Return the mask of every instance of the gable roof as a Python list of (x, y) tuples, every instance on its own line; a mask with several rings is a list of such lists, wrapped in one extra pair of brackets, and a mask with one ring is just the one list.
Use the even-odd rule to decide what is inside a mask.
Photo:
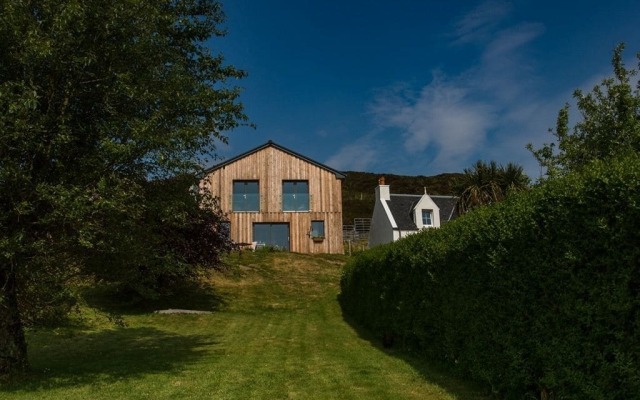
[(301, 159), (311, 164), (335, 174), (337, 179), (345, 179), (346, 177), (344, 174), (334, 169), (294, 151), (277, 144), (270, 140), (264, 144), (225, 161), (215, 165), (205, 170), (205, 174), (216, 170), (232, 163), (238, 160), (269, 147), (272, 147)]
[(454, 219), (458, 217), (457, 206), (458, 197), (454, 196), (434, 195), (430, 195), (431, 199), (436, 203), (440, 210), (440, 221), (441, 225)]
[[(423, 196), (421, 195), (390, 194), (390, 200), (386, 201), (390, 211), (394, 219), (399, 230), (408, 231), (418, 229), (413, 217), (413, 209)], [(457, 197), (453, 196), (444, 196), (430, 195), (431, 199), (435, 202), (439, 209), (440, 223), (442, 225), (457, 217), (456, 207)]]
[(412, 217), (412, 212), (415, 206), (421, 198), (421, 195), (401, 195), (391, 194), (387, 204), (399, 230), (416, 230), (418, 229)]

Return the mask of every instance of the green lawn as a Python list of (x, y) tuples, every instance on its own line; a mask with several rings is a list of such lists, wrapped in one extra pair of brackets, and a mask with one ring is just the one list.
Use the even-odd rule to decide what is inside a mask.
[(215, 310), (212, 314), (188, 315), (184, 314), (164, 315), (137, 310), (120, 313), (127, 327), (122, 327), (107, 318), (106, 312), (85, 308), (83, 322), (62, 328), (30, 332), (28, 336), (32, 373), (20, 381), (0, 387), (1, 399), (362, 399), (486, 399), (478, 389), (452, 378), (396, 349), (388, 351), (381, 348), (377, 340), (355, 329), (344, 320), (336, 299), (342, 267), (346, 258), (341, 256), (311, 256), (284, 253), (244, 252), (240, 258), (236, 252), (229, 259), (230, 273), (214, 275), (207, 291), (176, 297), (173, 303), (162, 304), (163, 308), (191, 308)]

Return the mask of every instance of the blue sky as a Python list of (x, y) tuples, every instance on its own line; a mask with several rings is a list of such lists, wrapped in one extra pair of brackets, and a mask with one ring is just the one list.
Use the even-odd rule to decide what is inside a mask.
[(635, 55), (640, 49), (640, 0), (561, 1), (531, 0), (502, 1), (338, 0), (223, 0), (228, 36), (210, 42), (213, 52), (221, 52), (228, 63), (246, 70), (250, 76), (237, 82), (243, 89), (241, 100), (255, 129), (241, 128), (229, 132), (229, 145), (220, 145), (216, 153), (226, 159), (271, 140), (336, 169), (427, 176), (447, 172), (460, 172), (478, 159), (520, 163), (534, 179), (541, 172), (525, 145), (530, 142), (537, 146), (552, 139), (547, 129), (555, 126), (556, 114), (565, 102), (571, 102), (574, 88), (590, 89), (611, 72), (610, 61), (612, 50), (618, 42), (626, 42), (625, 60), (628, 67), (637, 67)]

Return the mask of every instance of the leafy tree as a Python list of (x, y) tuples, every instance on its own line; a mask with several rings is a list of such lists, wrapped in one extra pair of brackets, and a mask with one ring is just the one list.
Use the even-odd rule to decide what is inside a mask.
[[(141, 217), (128, 223), (122, 221), (108, 230), (109, 235), (120, 234), (124, 238), (109, 248), (96, 251), (87, 261), (85, 267), (98, 282), (107, 282), (118, 290), (118, 297), (129, 301), (141, 298), (154, 298), (170, 292), (178, 284), (186, 280), (199, 277), (202, 270), (216, 268), (221, 265), (221, 254), (231, 250), (232, 243), (224, 223), (225, 217), (218, 205), (218, 199), (210, 197), (206, 192), (202, 194), (190, 192), (195, 182), (195, 176), (179, 176), (170, 179), (156, 180), (146, 183), (144, 192)], [(122, 231), (120, 227), (126, 227), (126, 232)]]
[[(201, 210), (201, 195), (185, 196), (179, 184), (166, 184), (183, 175), (195, 182), (203, 160), (214, 155), (216, 143), (228, 141), (224, 133), (247, 120), (237, 99), (240, 90), (228, 81), (244, 77), (244, 72), (225, 64), (222, 56), (210, 53), (204, 41), (225, 35), (220, 26), (225, 18), (218, 0), (155, 0), (94, 2), (85, 0), (52, 0), (41, 2), (22, 0), (0, 0), (0, 200), (0, 375), (27, 367), (27, 360), (21, 307), (35, 307), (54, 296), (44, 285), (62, 289), (74, 276), (91, 274), (104, 279), (126, 280), (135, 271), (146, 278), (144, 267), (154, 273), (170, 271), (166, 276), (203, 260), (201, 243), (190, 243), (189, 235), (207, 233), (214, 243), (220, 239), (219, 213), (207, 218)], [(175, 239), (164, 236), (170, 233), (181, 233)]]
[(459, 211), (463, 213), (479, 206), (496, 203), (501, 201), (511, 192), (524, 190), (528, 188), (530, 181), (528, 177), (524, 172), (523, 167), (510, 162), (505, 166), (499, 165), (494, 161), (486, 162), (479, 160), (470, 168), (465, 168), (462, 177), (457, 180), (455, 184), (456, 191), (459, 197), (458, 206)]
[[(638, 70), (625, 68), (622, 60), (624, 45), (620, 43), (614, 50), (612, 60), (614, 76), (605, 79), (589, 93), (585, 94), (579, 89), (573, 93), (582, 118), (571, 130), (569, 126), (569, 106), (565, 105), (559, 112), (555, 131), (551, 130), (556, 140), (551, 143), (546, 143), (539, 149), (534, 150), (532, 144), (527, 144), (528, 148), (546, 171), (548, 176), (553, 176), (582, 168), (593, 160), (603, 160), (640, 151), (640, 82), (633, 80)], [(640, 64), (640, 52), (637, 56)]]

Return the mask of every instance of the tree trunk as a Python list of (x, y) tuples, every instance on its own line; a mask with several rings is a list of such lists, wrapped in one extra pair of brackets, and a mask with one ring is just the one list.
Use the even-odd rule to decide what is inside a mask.
[(27, 347), (19, 312), (17, 300), (16, 279), (15, 272), (10, 266), (5, 264), (0, 266), (0, 375), (5, 375), (14, 372), (22, 371), (26, 369), (28, 365), (27, 354)]

